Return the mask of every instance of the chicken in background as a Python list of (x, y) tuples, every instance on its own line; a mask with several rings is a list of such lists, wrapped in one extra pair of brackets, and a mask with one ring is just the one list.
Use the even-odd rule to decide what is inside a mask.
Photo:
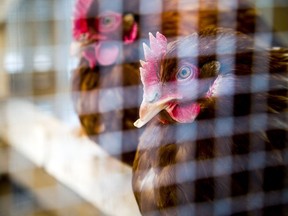
[[(142, 91), (140, 86), (139, 65), (139, 58), (143, 58), (143, 52), (140, 45), (146, 39), (149, 32), (155, 33), (160, 30), (170, 42), (178, 37), (186, 36), (209, 26), (215, 26), (229, 27), (251, 35), (255, 33), (273, 33), (273, 29), (265, 23), (252, 4), (247, 1), (215, 1), (207, 0), (193, 1), (163, 0), (159, 1), (129, 0), (117, 0), (113, 1), (105, 0), (76, 0), (73, 18), (73, 34), (72, 53), (79, 56), (79, 63), (72, 76), (73, 101), (83, 129), (88, 136), (108, 152), (127, 164), (132, 165), (141, 131), (135, 129), (133, 123), (138, 115)], [(273, 37), (272, 44), (277, 45), (278, 41)]]
[[(121, 1), (103, 1), (89, 0), (91, 1), (78, 0), (75, 5), (75, 9), (73, 23), (73, 35), (72, 52), (78, 55), (80, 60), (78, 66), (73, 73), (72, 84), (73, 98), (76, 111), (85, 132), (91, 139), (108, 151), (108, 152), (126, 162), (133, 161), (134, 154), (122, 148), (122, 140), (128, 140), (126, 133), (121, 137), (114, 135), (124, 130), (133, 128), (133, 120), (127, 121), (128, 117), (137, 118), (138, 91), (139, 75), (137, 71), (139, 67), (138, 60), (139, 34), (138, 5), (133, 3), (121, 5)], [(129, 139), (136, 141), (139, 134), (130, 132)], [(129, 106), (126, 101), (131, 101), (135, 103)], [(130, 91), (124, 91), (124, 87), (130, 87)], [(124, 105), (128, 106), (124, 111)], [(128, 147), (132, 144), (128, 142)], [(123, 151), (123, 159), (121, 156)]]
[(141, 61), (140, 73), (144, 91), (139, 113), (140, 117), (135, 123), (136, 128), (146, 126), (140, 139), (133, 167), (133, 189), (140, 211), (144, 215), (286, 215), (288, 211), (287, 191), (288, 187), (288, 169), (287, 158), (288, 142), (287, 138), (288, 126), (287, 119), (288, 97), (288, 49), (280, 48), (266, 49), (255, 44), (255, 40), (247, 35), (232, 29), (211, 27), (169, 43), (164, 35), (157, 33), (155, 37), (150, 33), (150, 47), (144, 44), (145, 61)]

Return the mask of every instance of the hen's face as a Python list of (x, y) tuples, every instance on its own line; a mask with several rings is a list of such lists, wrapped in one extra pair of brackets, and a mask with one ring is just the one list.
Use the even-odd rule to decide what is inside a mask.
[[(176, 59), (168, 64), (164, 62), (161, 71), (168, 71), (172, 72), (170, 76), (166, 74), (161, 75), (162, 89), (162, 94), (170, 97), (172, 100), (165, 104), (165, 109), (168, 113), (172, 119), (180, 123), (188, 123), (193, 122), (196, 117), (197, 117), (201, 110), (203, 99), (210, 99), (217, 91), (217, 86), (220, 80), (218, 77), (221, 65), (219, 61), (211, 60), (202, 66), (193, 61), (189, 61), (189, 59), (184, 59), (177, 61)], [(171, 70), (172, 67), (175, 70)]]
[(138, 24), (133, 14), (129, 13), (123, 14), (108, 8), (102, 9), (100, 11), (100, 5), (98, 1), (92, 0), (85, 1), (83, 0), (78, 0), (75, 9), (73, 27), (73, 38), (75, 41), (71, 46), (73, 54), (77, 53), (81, 51), (83, 57), (88, 61), (91, 68), (95, 67), (97, 65), (101, 65), (106, 66), (114, 64), (119, 58), (121, 54), (121, 49), (122, 43), (127, 44), (133, 43), (136, 40), (138, 32)]
[[(141, 78), (144, 88), (144, 94), (142, 103), (140, 109), (140, 118), (135, 123), (135, 127), (141, 127), (149, 121), (162, 110), (166, 110), (170, 117), (174, 120), (180, 123), (189, 123), (194, 121), (201, 111), (202, 107), (202, 103), (220, 94), (229, 94), (233, 87), (233, 79), (231, 79), (232, 73), (227, 73), (227, 62), (232, 61), (229, 52), (233, 52), (233, 41), (228, 41), (237, 39), (235, 32), (228, 31), (226, 32), (221, 30), (218, 32), (209, 31), (202, 35), (194, 34), (182, 39), (168, 44), (164, 36), (158, 33), (155, 39), (150, 33), (150, 48), (144, 45), (145, 61), (141, 61), (142, 68), (140, 68)], [(219, 40), (227, 40), (226, 45), (219, 47)], [(224, 55), (225, 61), (222, 61)], [(241, 39), (245, 40), (245, 36)]]

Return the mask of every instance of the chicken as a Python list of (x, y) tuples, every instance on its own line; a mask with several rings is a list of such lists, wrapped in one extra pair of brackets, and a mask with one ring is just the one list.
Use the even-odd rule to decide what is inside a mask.
[(145, 61), (141, 61), (140, 75), (143, 86), (143, 99), (139, 110), (140, 117), (135, 123), (136, 127), (145, 127), (140, 139), (133, 167), (132, 187), (140, 210), (143, 215), (271, 215), (285, 215), (288, 211), (288, 201), (287, 197), (288, 181), (287, 151), (288, 147), (287, 137), (288, 79), (288, 48), (272, 48), (268, 50), (256, 44), (254, 39), (245, 34), (232, 29), (211, 27), (169, 43), (164, 35), (157, 33), (155, 37), (150, 33), (150, 47), (144, 44)]
[[(78, 0), (75, 5), (75, 9), (73, 23), (73, 34), (72, 53), (78, 55), (80, 60), (76, 69), (73, 73), (72, 82), (72, 86), (74, 106), (84, 130), (87, 135), (111, 154), (127, 163), (132, 164), (136, 147), (132, 145), (138, 140), (138, 133), (130, 130), (133, 128), (133, 119), (137, 118), (138, 108), (138, 93), (139, 89), (138, 85), (140, 81), (138, 72), (139, 64), (135, 59), (139, 59), (138, 53), (139, 23), (138, 15), (135, 12), (138, 6), (132, 2), (128, 5), (121, 5), (121, 1), (114, 1), (112, 5), (110, 1), (82, 0)], [(119, 138), (119, 133), (123, 130), (127, 130), (123, 135)], [(126, 92), (121, 88), (127, 87)], [(122, 119), (126, 120), (122, 124)]]
[[(140, 105), (142, 92), (138, 86), (140, 82), (138, 70), (140, 65), (138, 60), (143, 56), (143, 51), (139, 48), (142, 41), (146, 39), (149, 32), (155, 33), (160, 30), (170, 41), (180, 36), (186, 36), (209, 26), (220, 26), (234, 28), (242, 32), (253, 35), (256, 30), (259, 34), (273, 31), (262, 19), (252, 4), (245, 0), (237, 1), (221, 1), (221, 4), (216, 1), (207, 0), (195, 1), (162, 0), (157, 2), (136, 0), (132, 1), (124, 0), (115, 0), (112, 5), (109, 0), (76, 0), (75, 9), (73, 20), (73, 34), (72, 53), (77, 54), (81, 60), (73, 72), (72, 82), (73, 100), (77, 114), (85, 132), (90, 138), (105, 149), (111, 154), (127, 164), (132, 165), (141, 131), (135, 130), (133, 123), (138, 116), (138, 109)], [(273, 37), (272, 44), (277, 44), (278, 40)]]

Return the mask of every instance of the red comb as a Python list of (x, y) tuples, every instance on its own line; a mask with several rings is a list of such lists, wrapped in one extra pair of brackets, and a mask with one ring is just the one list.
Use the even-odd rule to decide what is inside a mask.
[(158, 83), (159, 81), (158, 75), (157, 75), (161, 59), (166, 55), (167, 47), (167, 40), (165, 36), (158, 32), (157, 32), (155, 37), (150, 33), (149, 32), (150, 48), (144, 43), (143, 45), (145, 61), (140, 61), (141, 65), (140, 70), (141, 80), (144, 86), (144, 93), (147, 88), (147, 87)]
[(93, 2), (93, 0), (77, 0), (75, 5), (73, 17), (73, 38), (76, 40), (80, 40), (82, 35), (89, 32), (88, 31), (87, 14), (90, 7)]

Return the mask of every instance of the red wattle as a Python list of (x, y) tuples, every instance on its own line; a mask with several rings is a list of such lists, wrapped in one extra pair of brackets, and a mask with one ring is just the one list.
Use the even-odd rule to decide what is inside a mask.
[(182, 123), (190, 123), (194, 121), (197, 116), (200, 112), (200, 105), (196, 103), (188, 103), (186, 104), (177, 104), (167, 109), (167, 111), (172, 118), (176, 121)]

